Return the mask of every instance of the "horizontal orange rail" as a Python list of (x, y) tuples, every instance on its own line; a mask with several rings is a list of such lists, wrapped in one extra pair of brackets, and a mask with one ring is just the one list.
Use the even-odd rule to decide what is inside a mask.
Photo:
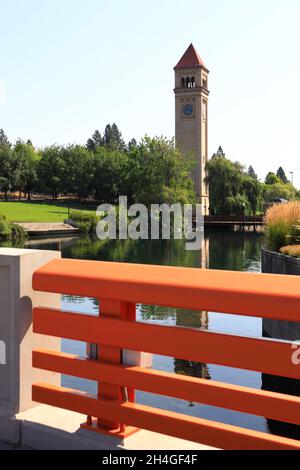
[(269, 435), (255, 431), (245, 430), (237, 427), (188, 416), (131, 403), (121, 403), (110, 401), (98, 400), (85, 394), (69, 389), (42, 384), (35, 384), (33, 388), (32, 396), (34, 401), (93, 416), (100, 416), (108, 420), (119, 420), (128, 425), (138, 426), (143, 429), (162, 433), (168, 435), (219, 448), (233, 450), (300, 450), (300, 441)]
[(106, 364), (95, 360), (91, 360), (69, 354), (40, 350), (34, 350), (33, 355), (33, 366), (37, 368), (61, 373), (67, 375), (84, 378), (90, 380), (101, 381), (125, 387), (132, 387), (140, 390), (194, 402), (202, 403), (212, 406), (221, 407), (241, 412), (262, 416), (267, 418), (296, 424), (300, 424), (300, 397), (293, 396), (232, 385), (191, 377), (172, 374), (164, 372), (136, 367)]
[(33, 311), (34, 332), (36, 333), (117, 347), (125, 349), (154, 353), (181, 359), (220, 365), (249, 370), (263, 372), (268, 374), (294, 378), (300, 378), (300, 367), (292, 363), (292, 343), (272, 340), (250, 338), (214, 333), (187, 328), (162, 326), (111, 319), (103, 316), (97, 317), (67, 313), (52, 309), (38, 308)]
[(268, 391), (259, 390), (135, 367), (121, 365), (121, 351), (125, 349), (153, 353), (190, 361), (200, 362), (256, 371), (272, 375), (300, 379), (300, 367), (292, 363), (292, 343), (278, 340), (251, 338), (216, 333), (195, 329), (139, 323), (135, 321), (136, 303), (166, 306), (194, 310), (202, 310), (290, 321), (300, 322), (300, 277), (218, 271), (71, 260), (54, 260), (34, 273), (33, 286), (35, 290), (98, 298), (100, 302), (99, 316), (95, 317), (37, 307), (33, 312), (33, 328), (36, 333), (82, 341), (98, 345), (98, 359), (92, 360), (66, 354), (41, 350), (33, 351), (33, 365), (38, 368), (93, 380), (99, 384), (98, 399), (72, 390), (38, 384), (33, 386), (33, 400), (39, 402), (87, 414), (89, 425), (94, 417), (98, 417), (98, 426), (107, 426), (111, 429), (117, 426), (129, 425), (225, 449), (300, 449), (300, 441), (293, 440), (143, 406), (127, 401), (134, 401), (134, 389), (262, 416), (287, 423), (300, 424), (300, 398)]
[(114, 263), (64, 259), (52, 261), (35, 272), (33, 278), (33, 286), (34, 290), (115, 300), (127, 302), (176, 307), (185, 309), (202, 310), (260, 317), (300, 322), (300, 306), (299, 302), (300, 278), (296, 276), (282, 276), (267, 274), (246, 273), (157, 266), (135, 265), (123, 263)]

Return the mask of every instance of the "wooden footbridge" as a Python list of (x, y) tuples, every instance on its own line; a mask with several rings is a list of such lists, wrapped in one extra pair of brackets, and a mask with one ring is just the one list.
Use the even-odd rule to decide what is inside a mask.
[(250, 227), (255, 229), (259, 227), (263, 227), (265, 224), (265, 216), (233, 216), (211, 215), (205, 217), (205, 226), (210, 227), (230, 228), (238, 226), (243, 228)]

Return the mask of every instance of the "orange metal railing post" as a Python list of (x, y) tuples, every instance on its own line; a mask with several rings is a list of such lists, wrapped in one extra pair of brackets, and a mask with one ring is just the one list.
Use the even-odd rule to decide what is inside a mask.
[[(121, 319), (124, 320), (135, 322), (136, 320), (136, 304), (134, 303), (125, 303), (127, 304), (123, 304), (122, 314), (121, 315)], [(128, 401), (134, 404), (135, 400), (135, 390), (132, 388), (127, 388), (127, 393)]]
[[(100, 301), (99, 310), (99, 315), (123, 320), (134, 321), (136, 317), (136, 305), (132, 303), (131, 304), (123, 302), (113, 301), (105, 299)], [(113, 384), (98, 382), (98, 396), (102, 401), (103, 399), (121, 402), (127, 400), (134, 403), (135, 395), (134, 389), (122, 390), (120, 386), (112, 385)], [(98, 345), (98, 359), (107, 363), (114, 364), (122, 364), (122, 349), (104, 345)], [(99, 428), (105, 428), (105, 430), (119, 430), (124, 433), (126, 427), (121, 423), (105, 420), (100, 417), (98, 417), (97, 423)]]
[[(103, 345), (98, 345), (98, 359), (105, 362), (113, 364), (121, 364), (121, 349)], [(98, 382), (98, 395), (99, 399), (111, 400), (120, 402), (122, 400), (121, 389), (119, 386)], [(115, 318), (121, 318), (122, 306), (121, 302), (106, 300), (100, 300), (99, 307), (99, 315), (103, 315)], [(104, 420), (98, 417), (98, 429), (103, 427), (108, 430), (116, 430), (121, 428), (120, 423), (111, 421)]]

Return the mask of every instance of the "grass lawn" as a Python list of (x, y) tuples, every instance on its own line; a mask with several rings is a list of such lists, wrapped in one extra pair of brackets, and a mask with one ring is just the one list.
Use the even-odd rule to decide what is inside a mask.
[[(4, 215), (12, 222), (62, 222), (68, 218), (68, 207), (65, 205), (57, 203), (43, 202), (39, 201), (21, 202), (14, 201), (10, 202), (4, 202), (0, 201), (0, 214)], [(96, 212), (86, 206), (78, 204), (71, 204), (71, 210), (81, 210), (88, 212), (94, 213)]]

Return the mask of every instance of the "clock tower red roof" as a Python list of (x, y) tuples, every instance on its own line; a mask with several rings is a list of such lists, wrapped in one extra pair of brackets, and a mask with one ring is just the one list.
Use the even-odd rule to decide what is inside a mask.
[(176, 70), (178, 69), (191, 68), (202, 67), (206, 68), (204, 63), (200, 56), (193, 45), (194, 44), (191, 44), (186, 51), (174, 69)]

